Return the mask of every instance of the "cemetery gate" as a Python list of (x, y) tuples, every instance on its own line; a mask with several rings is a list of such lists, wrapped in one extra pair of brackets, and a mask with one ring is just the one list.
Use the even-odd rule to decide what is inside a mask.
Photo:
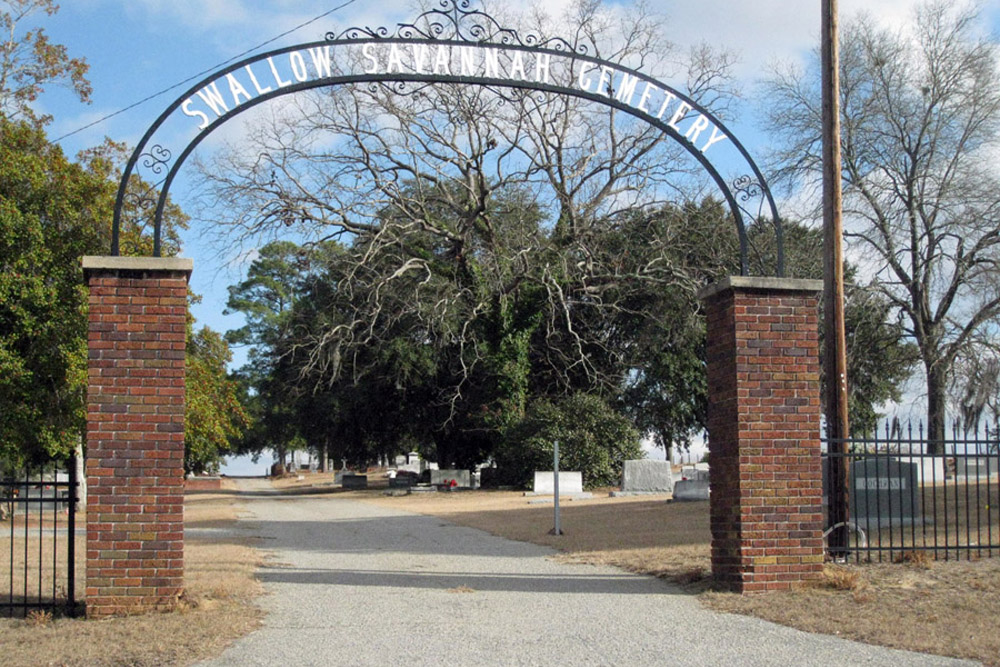
[[(172, 103), (142, 137), (124, 170), (114, 212), (111, 257), (84, 257), (85, 276), (90, 288), (90, 346), (87, 474), (92, 486), (88, 504), (88, 614), (98, 616), (172, 606), (181, 590), (183, 573), (182, 501), (183, 497), (184, 332), (190, 260), (161, 257), (161, 226), (169, 190), (181, 166), (200, 142), (228, 120), (270, 99), (314, 88), (362, 84), (406, 95), (435, 84), (471, 85), (576, 97), (631, 116), (654, 127), (676, 143), (716, 186), (732, 217), (740, 244), (741, 274), (703, 291), (708, 313), (713, 557), (715, 575), (743, 592), (785, 587), (819, 574), (823, 557), (820, 494), (817, 310), (820, 283), (784, 279), (781, 220), (764, 177), (746, 149), (722, 121), (683, 92), (641, 72), (591, 55), (597, 51), (584, 43), (517, 33), (464, 0), (438, 0), (435, 8), (394, 29), (353, 28), (311, 43), (279, 49), (244, 59), (206, 77)], [(749, 228), (770, 225), (776, 248), (774, 278), (749, 278)], [(153, 258), (118, 257), (124, 209), (154, 231)], [(187, 143), (172, 149), (169, 140), (184, 136)], [(130, 535), (127, 549), (117, 536)]]
[(56, 461), (44, 466), (28, 466), (14, 470), (0, 470), (0, 543), (7, 542), (0, 551), (0, 571), (6, 573), (0, 584), (0, 616), (27, 616), (31, 612), (60, 612), (73, 616), (77, 611), (76, 578), (76, 513), (78, 497), (77, 461), (74, 456), (64, 461)]

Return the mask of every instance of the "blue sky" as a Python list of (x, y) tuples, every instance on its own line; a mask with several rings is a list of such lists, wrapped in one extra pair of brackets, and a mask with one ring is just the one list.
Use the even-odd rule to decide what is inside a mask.
[[(343, 0), (63, 0), (60, 12), (53, 17), (36, 17), (54, 41), (66, 45), (71, 56), (87, 58), (94, 90), (92, 105), (79, 104), (64, 90), (51, 90), (40, 100), (40, 110), (56, 117), (47, 130), (53, 140), (207, 70), (215, 71), (221, 63), (347, 2)], [(735, 71), (745, 93), (752, 99), (754, 83), (775, 60), (801, 60), (817, 46), (820, 27), (820, 0), (757, 0), (748, 3), (731, 0), (650, 0), (649, 5), (666, 17), (666, 37), (682, 46), (703, 42), (732, 49), (741, 59)], [(213, 251), (198, 240), (199, 221), (194, 219), (182, 253), (196, 262), (191, 286), (205, 299), (193, 312), (199, 322), (221, 331), (241, 325), (237, 318), (222, 316), (227, 286), (241, 279), (238, 271), (221, 266)], [(270, 44), (263, 50), (321, 39), (325, 33), (354, 26), (391, 27), (420, 13), (409, 3), (398, 0), (355, 0), (347, 6)], [(69, 155), (101, 142), (104, 136), (134, 145), (154, 119), (191, 84), (187, 85), (59, 141)], [(845, 18), (863, 8), (878, 19), (900, 25), (918, 2), (905, 0), (840, 0), (841, 15)], [(766, 150), (766, 135), (757, 126), (750, 103), (734, 125), (741, 139), (755, 155)], [(995, 33), (1000, 25), (1000, 0), (982, 2)], [(519, 9), (528, 8), (527, 0), (511, 0), (486, 6)], [(548, 0), (543, 5), (554, 16), (569, 0)], [(171, 191), (176, 201), (184, 207), (183, 188)], [(227, 130), (229, 140), (239, 136), (238, 126)]]

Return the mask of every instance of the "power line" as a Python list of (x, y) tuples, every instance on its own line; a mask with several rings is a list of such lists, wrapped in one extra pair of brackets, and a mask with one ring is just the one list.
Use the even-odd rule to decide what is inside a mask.
[(123, 108), (102, 117), (88, 124), (54, 139), (49, 143), (53, 144), (104, 122), (116, 116), (131, 110), (147, 102), (201, 77), (254, 52), (282, 38), (355, 3), (358, 0), (347, 0), (347, 1), (301, 24), (236, 55), (212, 67), (206, 69)]

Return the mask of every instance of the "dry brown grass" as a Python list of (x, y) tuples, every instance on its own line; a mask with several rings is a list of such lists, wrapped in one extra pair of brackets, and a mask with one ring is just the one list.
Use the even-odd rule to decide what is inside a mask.
[[(0, 665), (171, 665), (186, 664), (218, 654), (232, 641), (257, 627), (261, 613), (251, 602), (263, 590), (253, 576), (260, 558), (250, 544), (239, 540), (188, 539), (185, 548), (185, 576), (186, 592), (179, 609), (175, 612), (95, 621), (77, 619), (32, 617), (25, 620), (0, 619)], [(185, 521), (188, 526), (218, 527), (230, 525), (236, 520), (237, 506), (233, 494), (222, 493), (190, 495), (186, 502)], [(79, 582), (82, 591), (83, 578)]]
[(708, 503), (666, 503), (662, 499), (608, 498), (562, 503), (562, 526), (567, 535), (558, 537), (547, 534), (553, 524), (553, 506), (529, 506), (525, 497), (515, 493), (483, 492), (385, 497), (376, 492), (356, 492), (348, 495), (368, 502), (432, 515), (508, 538), (549, 546), (562, 551), (560, 558), (576, 562), (614, 565), (633, 572), (653, 574), (675, 581), (709, 607), (721, 611), (751, 615), (807, 631), (833, 634), (869, 643), (922, 652), (979, 660), (988, 665), (1000, 666), (1000, 634), (996, 630), (996, 619), (1000, 617), (1000, 559), (973, 561), (932, 561), (919, 551), (902, 552), (899, 564), (828, 565), (821, 580), (793, 591), (747, 596), (712, 591), (710, 573)]
[[(26, 600), (30, 602), (55, 599), (62, 603), (68, 600), (68, 587), (66, 533), (59, 533), (54, 543), (50, 535), (39, 537), (33, 534), (26, 538), (19, 533), (11, 540), (8, 526), (0, 525), (0, 555), (0, 601), (6, 602), (12, 598), (16, 604)], [(85, 539), (80, 534), (76, 539), (76, 597), (82, 599), (85, 553)]]
[(835, 581), (833, 585), (819, 585), (761, 596), (740, 596), (726, 593), (708, 592), (701, 599), (710, 607), (719, 610), (752, 615), (808, 631), (834, 634), (870, 643), (910, 650), (979, 660), (988, 665), (1000, 665), (1000, 636), (995, 629), (1000, 613), (1000, 559), (978, 561), (941, 561), (922, 564), (880, 564), (839, 566), (843, 574), (826, 575), (824, 582)]

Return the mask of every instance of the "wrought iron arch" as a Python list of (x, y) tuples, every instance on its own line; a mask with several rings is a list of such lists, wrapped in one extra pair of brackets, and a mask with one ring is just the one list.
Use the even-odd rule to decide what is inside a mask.
[[(574, 45), (561, 38), (544, 39), (504, 27), (482, 11), (470, 9), (471, 0), (438, 0), (439, 8), (423, 12), (413, 23), (399, 24), (394, 32), (386, 28), (351, 28), (339, 33), (327, 33), (324, 40), (286, 47), (251, 56), (214, 73), (195, 84), (164, 110), (138, 143), (123, 171), (114, 208), (111, 255), (118, 255), (122, 210), (128, 200), (147, 215), (152, 208), (155, 257), (161, 254), (162, 218), (172, 182), (192, 151), (217, 128), (234, 117), (268, 100), (305, 90), (351, 84), (392, 84), (398, 92), (406, 92), (408, 84), (452, 83), (522, 89), (573, 96), (611, 107), (650, 123), (680, 144), (708, 173), (724, 197), (735, 222), (740, 244), (742, 275), (749, 275), (748, 225), (768, 221), (774, 226), (777, 251), (776, 275), (784, 276), (783, 226), (772, 194), (760, 169), (745, 148), (722, 121), (685, 94), (641, 72), (590, 55), (591, 48), (583, 44)], [(451, 74), (451, 62), (425, 72), (415, 49), (432, 47), (481, 50), (484, 64), (492, 57), (494, 66), (483, 64), (481, 73), (466, 72), (464, 51), (461, 74)], [(173, 151), (154, 140), (157, 133), (180, 109), (185, 116), (202, 119), (197, 132), (174, 158)], [(749, 170), (729, 183), (705, 152), (720, 141), (729, 144)], [(377, 66), (370, 71), (335, 71), (330, 48), (353, 50)], [(392, 69), (394, 48), (407, 45), (413, 49), (413, 62), (406, 68), (400, 59), (396, 71), (379, 71), (373, 49), (389, 47), (388, 69)], [(575, 81), (553, 83), (546, 68), (544, 81), (537, 62), (551, 63), (552, 57), (570, 61), (570, 78), (580, 68)], [(141, 169), (159, 179), (139, 193), (129, 193), (128, 184)], [(520, 62), (521, 78), (513, 78), (508, 71), (500, 71), (499, 52), (515, 63)], [(265, 64), (273, 77), (268, 86), (261, 86), (253, 67)], [(527, 79), (523, 60), (524, 54), (536, 58), (536, 80)], [(659, 113), (654, 115), (646, 105), (653, 90), (664, 100)], [(253, 95), (236, 77), (236, 72), (248, 77), (257, 93)], [(591, 91), (592, 76), (584, 87), (584, 73), (598, 71), (598, 80)], [(695, 143), (706, 130), (711, 130), (711, 141), (700, 147)], [(224, 81), (230, 86), (231, 99), (227, 101), (217, 86)], [(285, 56), (285, 80), (274, 60)], [(638, 104), (632, 103), (640, 83), (644, 87)], [(315, 76), (310, 76), (305, 53), (314, 64)], [(667, 120), (664, 113), (670, 102), (676, 103)], [(612, 86), (616, 74), (619, 78), (619, 88)], [(316, 53), (328, 56), (325, 65)]]

